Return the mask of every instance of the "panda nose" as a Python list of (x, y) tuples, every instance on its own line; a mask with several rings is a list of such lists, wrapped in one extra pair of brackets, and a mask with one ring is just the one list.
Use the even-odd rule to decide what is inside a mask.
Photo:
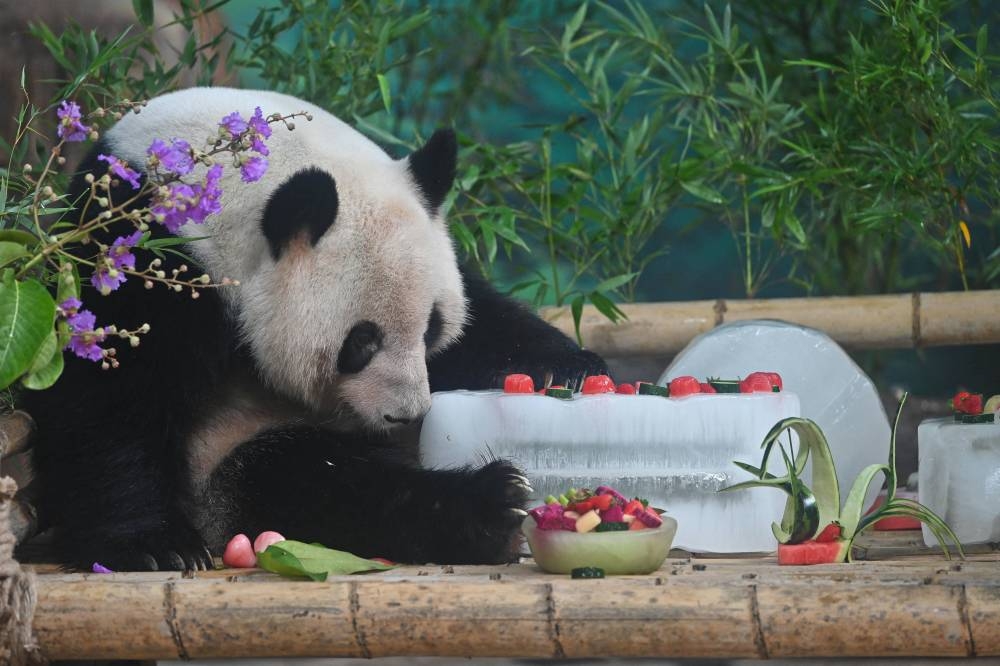
[(395, 417), (387, 414), (383, 416), (386, 421), (392, 424), (400, 424), (404, 425), (412, 423), (412, 419), (407, 417)]

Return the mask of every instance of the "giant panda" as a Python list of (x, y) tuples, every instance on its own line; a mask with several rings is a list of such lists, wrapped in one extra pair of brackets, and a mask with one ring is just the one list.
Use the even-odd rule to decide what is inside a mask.
[[(561, 381), (607, 370), (604, 362), (458, 264), (441, 208), (456, 175), (456, 138), (451, 130), (438, 130), (418, 151), (397, 160), (341, 120), (307, 102), (274, 92), (197, 87), (153, 98), (139, 113), (126, 115), (104, 134), (70, 189), (85, 192), (84, 173), (104, 174), (108, 167), (95, 156), (110, 153), (141, 172), (153, 139), (185, 138), (193, 144), (218, 132), (219, 119), (233, 112), (310, 112), (312, 121), (297, 120), (293, 131), (276, 125), (268, 142), (270, 167), (258, 183), (241, 183), (237, 169), (224, 169), (222, 210), (202, 224), (181, 226), (184, 253), (196, 262), (189, 274), (236, 279), (240, 285), (201, 291), (198, 299), (130, 279), (107, 298), (86, 290), (82, 299), (101, 324), (152, 327), (138, 348), (117, 344), (119, 367), (107, 371), (67, 354), (64, 374), (52, 389), (21, 396), (38, 425), (33, 466), (43, 520), (53, 528), (57, 558), (66, 565), (89, 568), (94, 561), (116, 570), (174, 570), (210, 567), (232, 534), (277, 530), (287, 537), (401, 562), (498, 563), (517, 557), (517, 533), (529, 488), (517, 467), (496, 458), (462, 469), (422, 469), (404, 438), (429, 408), (432, 390), (493, 388), (506, 373), (520, 372)], [(132, 230), (127, 226), (111, 229), (103, 242)], [(167, 272), (182, 261), (169, 254)], [(119, 183), (112, 198), (129, 195)]]

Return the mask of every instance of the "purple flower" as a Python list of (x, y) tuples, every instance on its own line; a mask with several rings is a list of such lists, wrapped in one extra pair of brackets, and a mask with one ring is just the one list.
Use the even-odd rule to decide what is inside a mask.
[(264, 119), (261, 108), (259, 106), (255, 108), (255, 113), (248, 123), (250, 130), (249, 136), (251, 148), (260, 154), (265, 156), (269, 155), (269, 150), (263, 141), (270, 137), (272, 133), (269, 123)]
[(122, 162), (113, 156), (99, 154), (97, 159), (109, 163), (109, 171), (117, 177), (130, 183), (134, 189), (140, 189), (139, 173), (128, 167), (126, 163)]
[(172, 233), (176, 233), (179, 228), (188, 221), (198, 224), (203, 223), (208, 215), (218, 213), (221, 209), (220, 197), (222, 193), (219, 183), (222, 173), (222, 165), (215, 164), (208, 170), (204, 184), (189, 184), (181, 182), (173, 183), (161, 190), (154, 199), (150, 209), (156, 220), (162, 224)]
[(59, 316), (67, 319), (77, 313), (82, 304), (80, 300), (74, 297), (71, 297), (58, 304), (57, 308)]
[(92, 566), (92, 572), (98, 574), (110, 574), (115, 572), (105, 567), (99, 563), (94, 562)]
[[(67, 322), (71, 332), (71, 338), (66, 347), (75, 353), (78, 357), (94, 361), (100, 361), (103, 357), (103, 351), (98, 344), (104, 341), (106, 333), (104, 328), (95, 328), (96, 318), (89, 310), (81, 310), (68, 318)], [(76, 299), (67, 299), (67, 301), (73, 300), (79, 303)]]
[(119, 269), (125, 268), (134, 269), (135, 263), (135, 257), (130, 251), (139, 241), (142, 236), (142, 232), (137, 230), (132, 235), (119, 237), (113, 242), (108, 252), (108, 258), (114, 268)]
[(190, 146), (186, 141), (174, 139), (169, 144), (157, 138), (150, 146), (147, 151), (149, 158), (148, 163), (151, 168), (162, 167), (165, 171), (179, 175), (186, 175), (192, 171), (194, 164)]
[(244, 120), (238, 112), (234, 111), (234, 112), (224, 117), (220, 123), (220, 127), (226, 129), (230, 134), (232, 139), (238, 138), (248, 127), (247, 121)]
[(81, 123), (81, 109), (74, 101), (63, 100), (56, 112), (59, 119), (59, 124), (57, 128), (57, 134), (60, 139), (69, 142), (77, 142), (84, 141), (91, 130), (91, 128)]
[(241, 168), (242, 180), (247, 183), (257, 181), (263, 176), (267, 169), (268, 165), (268, 160), (263, 157), (254, 156), (245, 159), (242, 164)]
[(110, 265), (107, 260), (103, 260), (97, 266), (91, 276), (91, 283), (101, 294), (105, 296), (118, 289), (126, 280), (126, 276), (124, 272)]

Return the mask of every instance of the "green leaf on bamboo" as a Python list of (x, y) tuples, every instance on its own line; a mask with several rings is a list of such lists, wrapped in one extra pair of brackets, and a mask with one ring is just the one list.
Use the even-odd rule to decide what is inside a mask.
[(331, 549), (318, 544), (311, 544), (290, 540), (285, 540), (271, 545), (264, 551), (258, 554), (257, 563), (260, 568), (285, 576), (296, 577), (305, 577), (318, 581), (325, 581), (329, 575), (342, 575), (391, 569), (394, 565), (375, 560), (361, 558), (348, 552)]

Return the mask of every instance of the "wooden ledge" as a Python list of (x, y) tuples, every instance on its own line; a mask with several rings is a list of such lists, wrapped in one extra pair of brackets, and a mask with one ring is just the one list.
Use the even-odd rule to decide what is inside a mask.
[(586, 580), (544, 574), (531, 562), (505, 566), (408, 566), (377, 574), (337, 577), (322, 583), (292, 581), (254, 570), (223, 570), (201, 573), (67, 574), (36, 566), (38, 598), (34, 627), (44, 654), (50, 659), (137, 659), (340, 656), (595, 657), (693, 657), (742, 658), (846, 656), (942, 657), (1000, 655), (1000, 553), (989, 550), (959, 561), (931, 555), (808, 567), (778, 567), (773, 558), (669, 558), (657, 574)]

